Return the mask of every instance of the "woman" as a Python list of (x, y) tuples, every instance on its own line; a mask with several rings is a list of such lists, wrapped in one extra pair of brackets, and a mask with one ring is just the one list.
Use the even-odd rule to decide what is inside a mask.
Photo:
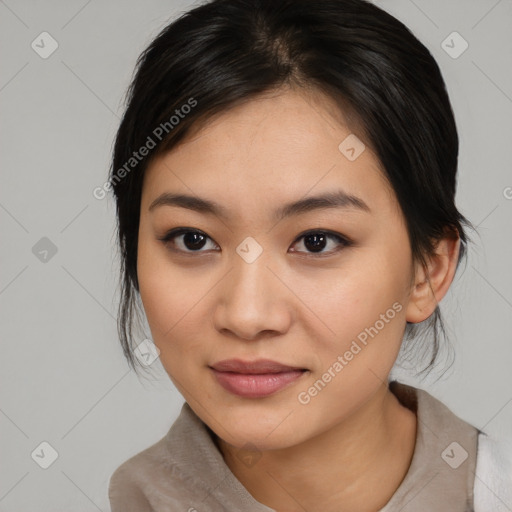
[[(413, 338), (417, 327), (431, 326), (431, 367), (435, 360), (443, 327), (438, 304), (447, 292), (466, 250), (468, 222), (454, 205), (459, 137), (440, 69), (426, 48), (396, 19), (364, 0), (214, 0), (189, 11), (162, 31), (141, 56), (116, 141), (110, 182), (116, 197), (123, 284), (119, 323), (124, 354), (135, 369), (132, 321), (140, 297), (162, 365), (187, 402), (165, 438), (122, 464), (111, 477), (109, 494), (113, 512), (186, 510), (309, 511), (485, 511), (507, 506), (508, 466), (499, 471), (486, 434), (460, 419), (427, 392), (388, 379), (404, 339)], [(494, 470), (494, 486), (484, 485)]]

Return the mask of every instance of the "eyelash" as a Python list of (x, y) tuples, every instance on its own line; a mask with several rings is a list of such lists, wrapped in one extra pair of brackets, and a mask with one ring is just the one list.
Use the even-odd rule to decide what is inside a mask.
[[(322, 234), (327, 236), (327, 238), (336, 239), (340, 246), (334, 250), (327, 252), (317, 252), (319, 253), (310, 252), (292, 251), (307, 257), (319, 258), (333, 255), (345, 248), (350, 247), (353, 243), (353, 241), (344, 236), (328, 230), (317, 229), (315, 230), (309, 230), (299, 235), (292, 245), (294, 245), (302, 239), (309, 235), (316, 234)], [(189, 228), (176, 228), (166, 233), (164, 236), (157, 238), (172, 251), (195, 256), (205, 252), (200, 250), (194, 251), (169, 248), (169, 244), (174, 238), (187, 233), (195, 233), (203, 236), (213, 241), (207, 234), (197, 229)]]

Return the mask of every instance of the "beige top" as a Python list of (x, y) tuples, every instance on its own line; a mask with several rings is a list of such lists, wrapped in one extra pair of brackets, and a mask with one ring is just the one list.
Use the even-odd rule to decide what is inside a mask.
[[(109, 487), (109, 496), (112, 512), (191, 512), (224, 511), (275, 512), (274, 510), (256, 501), (230, 470), (212, 439), (210, 430), (185, 402), (178, 417), (166, 435), (159, 441), (121, 464), (111, 476)], [(416, 444), (410, 467), (404, 479), (388, 503), (379, 512), (473, 512), (473, 492), (479, 431), (453, 414), (446, 406), (426, 392), (397, 382), (390, 382), (390, 388), (403, 405), (414, 411), (418, 417)]]

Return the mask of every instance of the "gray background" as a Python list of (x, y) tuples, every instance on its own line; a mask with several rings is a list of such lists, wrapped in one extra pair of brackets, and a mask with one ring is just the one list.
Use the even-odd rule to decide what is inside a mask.
[[(117, 264), (114, 243), (114, 207), (112, 199), (95, 200), (91, 191), (106, 181), (112, 140), (122, 111), (122, 100), (138, 54), (170, 19), (193, 4), (186, 1), (28, 1), (0, 0), (1, 71), (0, 82), (2, 185), (0, 191), (0, 220), (2, 233), (0, 279), (1, 343), (1, 391), (0, 410), (1, 450), (0, 511), (109, 511), (107, 489), (109, 476), (120, 463), (164, 436), (184, 402), (157, 361), (152, 365), (153, 377), (139, 379), (128, 370), (116, 337)], [(491, 432), (512, 431), (512, 271), (512, 221), (512, 105), (512, 0), (384, 0), (375, 2), (403, 21), (432, 52), (445, 77), (458, 123), (461, 142), (457, 205), (478, 228), (465, 272), (461, 272), (441, 305), (458, 358), (450, 371), (435, 383), (433, 377), (421, 382), (409, 375), (402, 378), (433, 393), (464, 419)], [(42, 469), (30, 455), (45, 440), (58, 452), (58, 457), (48, 469)], [(60, 46), (45, 60), (30, 45), (44, 30), (50, 33)], [(440, 45), (455, 30), (469, 43), (469, 48), (455, 60)], [(47, 237), (58, 252), (41, 253), (48, 244)]]

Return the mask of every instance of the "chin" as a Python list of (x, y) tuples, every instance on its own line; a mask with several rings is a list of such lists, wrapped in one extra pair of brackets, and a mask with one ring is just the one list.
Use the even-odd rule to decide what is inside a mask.
[(216, 434), (229, 444), (241, 449), (249, 445), (261, 451), (280, 449), (295, 445), (299, 442), (296, 421), (292, 426), (291, 416), (286, 420), (289, 413), (289, 409), (264, 412), (261, 407), (251, 411), (249, 407), (241, 407), (237, 410), (232, 408), (222, 413), (220, 425), (214, 425)]

